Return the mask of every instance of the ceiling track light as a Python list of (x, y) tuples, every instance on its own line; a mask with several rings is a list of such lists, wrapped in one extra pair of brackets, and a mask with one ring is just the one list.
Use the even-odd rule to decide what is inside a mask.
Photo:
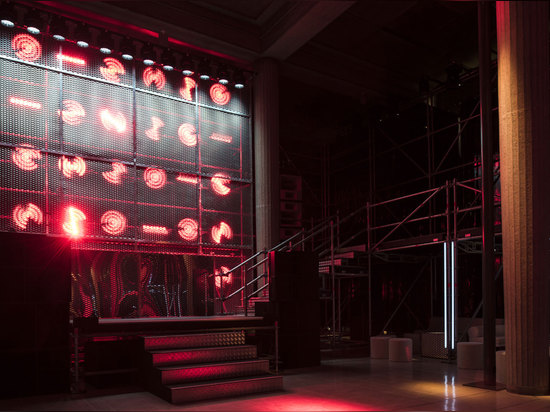
[(238, 89), (242, 89), (245, 87), (246, 83), (246, 79), (243, 72), (239, 70), (240, 71), (235, 71), (233, 80), (234, 82), (234, 87)]
[(174, 52), (169, 49), (165, 49), (162, 54), (161, 56), (161, 60), (163, 65), (163, 69), (167, 71), (171, 71), (175, 69), (174, 68), (176, 64), (176, 60)]
[(49, 32), (55, 40), (60, 41), (65, 41), (69, 36), (69, 32), (66, 24), (64, 20), (59, 16), (54, 16), (51, 21), (49, 28)]
[(25, 24), (27, 27), (27, 31), (32, 34), (36, 35), (40, 34), (43, 30), (43, 22), (42, 17), (40, 13), (37, 9), (34, 8), (29, 11), (25, 17)]
[(224, 65), (220, 65), (218, 68), (217, 79), (218, 77), (218, 82), (223, 85), (227, 85), (229, 82), (229, 76), (226, 68)]
[(79, 24), (75, 32), (74, 36), (78, 46), (84, 48), (88, 48), (91, 41), (91, 37), (90, 32), (88, 26), (83, 23)]
[(133, 60), (133, 59), (135, 55), (135, 47), (133, 43), (130, 38), (126, 37), (126, 38), (122, 39), (120, 44), (120, 48), (121, 54), (123, 59), (128, 61)]
[(145, 65), (150, 66), (154, 64), (156, 59), (154, 47), (149, 43), (148, 43), (142, 47), (141, 52), (141, 56)]
[(210, 71), (210, 66), (209, 62), (205, 59), (199, 64), (198, 70), (200, 79), (203, 80), (208, 80), (212, 77)]
[(194, 73), (194, 64), (192, 60), (188, 54), (186, 54), (182, 61), (182, 73), (186, 76), (192, 76)]
[(114, 48), (114, 43), (112, 37), (108, 31), (104, 30), (105, 31), (102, 31), (98, 37), (98, 43), (100, 52), (104, 54), (111, 54)]
[(10, 28), (14, 28), (17, 21), (17, 19), (16, 14), (11, 5), (11, 4), (4, 3), (0, 5), (0, 24), (5, 27)]

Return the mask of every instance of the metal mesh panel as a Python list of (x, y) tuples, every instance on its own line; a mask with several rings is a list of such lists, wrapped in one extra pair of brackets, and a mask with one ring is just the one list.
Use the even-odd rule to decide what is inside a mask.
[(229, 85), (225, 86), (213, 81), (201, 81), (198, 82), (198, 90), (199, 102), (201, 105), (245, 115), (249, 113), (248, 107), (249, 105), (249, 92), (246, 90), (239, 90)]
[(136, 69), (136, 87), (139, 89), (145, 90), (164, 95), (181, 98), (184, 96), (180, 93), (180, 89), (182, 86), (182, 76), (180, 72), (176, 71), (168, 72), (164, 70), (159, 66), (155, 65), (151, 66), (139, 65)]

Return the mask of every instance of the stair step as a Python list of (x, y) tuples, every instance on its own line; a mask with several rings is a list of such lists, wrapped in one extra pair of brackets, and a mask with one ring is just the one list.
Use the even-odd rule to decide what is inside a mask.
[(179, 365), (157, 368), (154, 372), (156, 381), (165, 385), (169, 385), (194, 381), (202, 381), (216, 378), (221, 379), (261, 375), (269, 373), (269, 360), (265, 359), (250, 360), (231, 362), (224, 362), (207, 364)]
[(172, 385), (163, 387), (160, 392), (161, 397), (175, 404), (218, 398), (243, 395), (255, 393), (274, 391), (283, 389), (283, 385), (282, 376), (270, 375), (247, 378), (239, 378), (206, 382), (202, 383), (192, 383), (181, 385)]
[(163, 350), (148, 352), (149, 361), (154, 366), (163, 366), (181, 364), (190, 364), (238, 360), (253, 359), (257, 357), (257, 348), (253, 345), (240, 345), (238, 346), (227, 346), (204, 348)]
[(175, 348), (181, 349), (186, 348), (213, 347), (218, 346), (244, 345), (245, 341), (245, 336), (244, 331), (232, 331), (228, 332), (203, 334), (173, 335), (163, 336), (143, 336), (144, 346), (145, 350), (155, 350)]

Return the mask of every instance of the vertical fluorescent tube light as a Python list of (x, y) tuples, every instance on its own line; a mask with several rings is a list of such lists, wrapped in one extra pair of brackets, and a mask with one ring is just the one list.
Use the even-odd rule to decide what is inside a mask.
[(451, 282), (450, 286), (451, 290), (450, 289), (451, 297), (451, 316), (450, 320), (451, 328), (451, 349), (455, 349), (455, 289), (455, 243), (453, 240), (451, 243)]
[(443, 245), (444, 256), (444, 275), (443, 279), (444, 299), (444, 348), (447, 349), (448, 344), (447, 339), (447, 335), (448, 335), (447, 331), (448, 325), (447, 308), (448, 304), (447, 299), (447, 241), (445, 241)]

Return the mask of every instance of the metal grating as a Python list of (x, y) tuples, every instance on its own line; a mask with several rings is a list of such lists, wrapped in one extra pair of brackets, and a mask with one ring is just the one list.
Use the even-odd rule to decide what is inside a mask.
[(163, 336), (144, 336), (144, 346), (145, 350), (155, 350), (173, 348), (189, 348), (208, 347), (221, 346), (244, 345), (245, 341), (245, 336), (243, 331), (237, 331), (233, 332), (214, 333), (204, 334), (177, 335)]
[(257, 355), (257, 350), (255, 346), (249, 345), (244, 345), (240, 346), (234, 346), (190, 349), (186, 350), (171, 350), (165, 351), (149, 352), (154, 366), (161, 366), (181, 364), (194, 364), (235, 360), (254, 359)]

